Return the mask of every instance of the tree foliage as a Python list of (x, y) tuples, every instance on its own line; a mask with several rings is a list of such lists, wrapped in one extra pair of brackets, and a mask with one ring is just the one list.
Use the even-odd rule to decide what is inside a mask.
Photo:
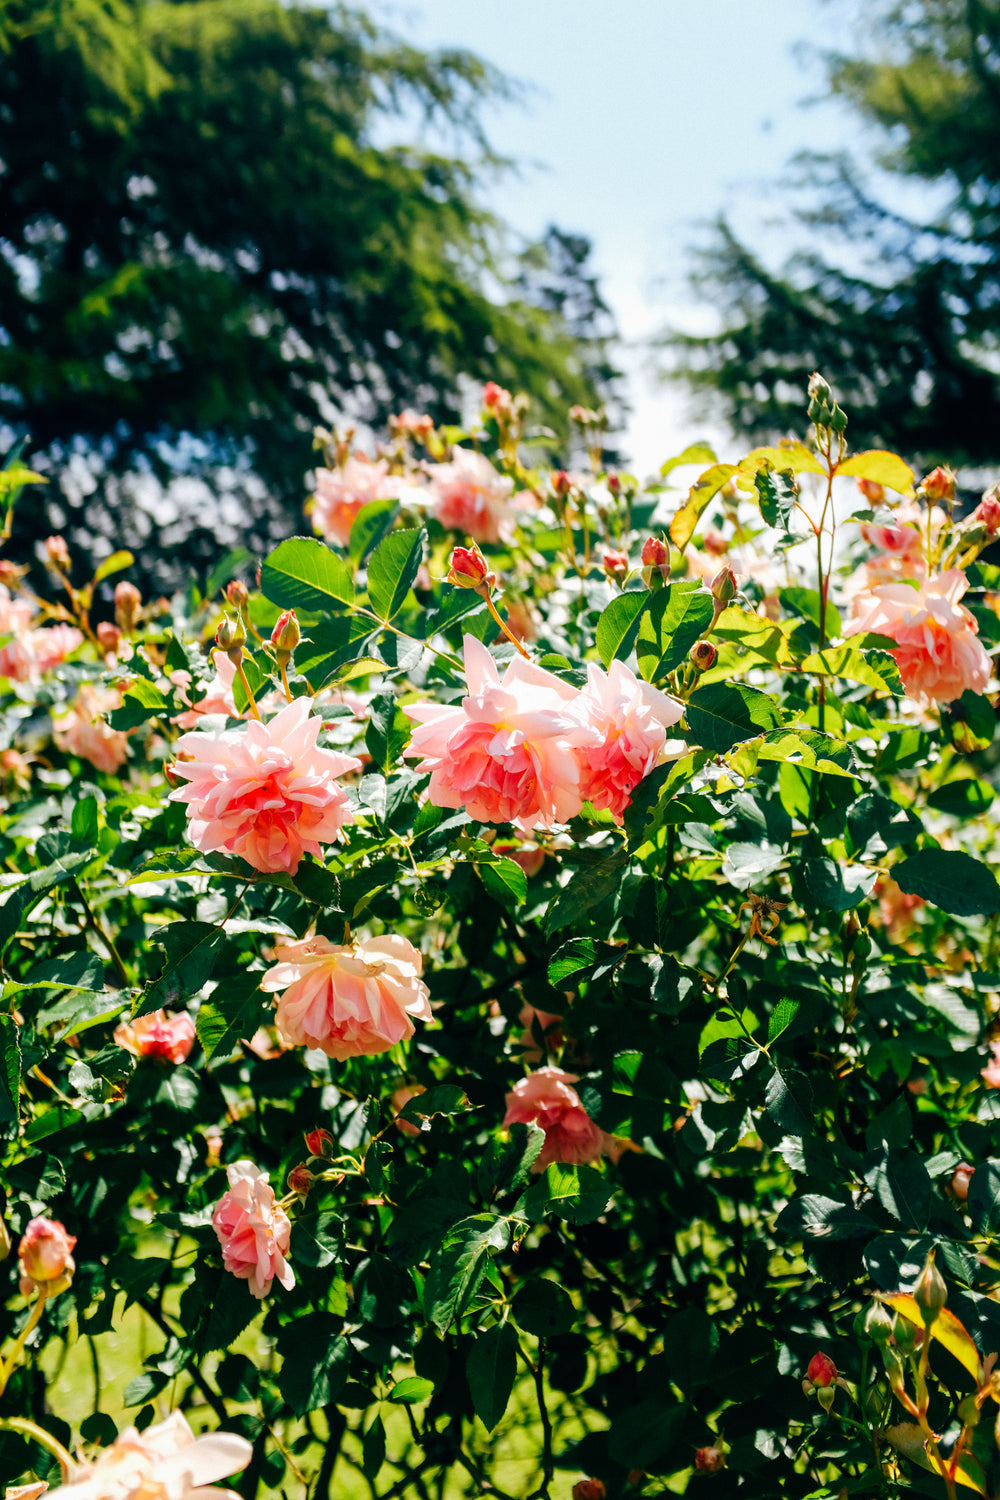
[(863, 166), (848, 154), (803, 156), (798, 186), (809, 191), (796, 219), (808, 230), (808, 245), (774, 271), (722, 220), (696, 274), (697, 286), (722, 312), (723, 331), (708, 337), (665, 336), (681, 374), (698, 388), (714, 390), (737, 427), (760, 437), (793, 425), (798, 389), (817, 367), (833, 375), (852, 411), (853, 432), (864, 443), (889, 444), (927, 459), (943, 453), (973, 464), (997, 459), (996, 414), (1000, 385), (1000, 7), (995, 0), (883, 0), (864, 9), (865, 54), (834, 53), (825, 58), (831, 89), (882, 137), (883, 148), (874, 160), (885, 175), (881, 187), (872, 186), (872, 163)]

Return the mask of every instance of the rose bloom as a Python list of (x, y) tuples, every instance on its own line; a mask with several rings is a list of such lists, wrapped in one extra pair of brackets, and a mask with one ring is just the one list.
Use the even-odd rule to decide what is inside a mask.
[(46, 1492), (49, 1500), (64, 1496), (66, 1500), (212, 1500), (240, 1500), (235, 1491), (215, 1487), (214, 1481), (225, 1478), (245, 1468), (252, 1454), (252, 1445), (240, 1436), (222, 1431), (195, 1437), (182, 1413), (175, 1411), (164, 1421), (146, 1428), (141, 1434), (132, 1426), (121, 1433), (112, 1445), (93, 1460), (74, 1464), (72, 1476), (66, 1483)]
[(61, 750), (87, 760), (100, 771), (113, 775), (128, 759), (128, 739), (125, 733), (111, 728), (101, 716), (122, 705), (121, 693), (115, 690), (84, 682), (68, 712), (53, 718), (54, 740)]
[[(15, 635), (0, 648), (0, 676), (22, 682), (35, 681), (44, 673), (53, 669), (82, 644), (84, 638), (80, 630), (65, 624), (58, 624), (50, 627), (24, 631)], [(21, 601), (14, 601), (15, 606)]]
[(595, 744), (585, 744), (577, 749), (576, 756), (580, 769), (580, 795), (598, 810), (608, 809), (619, 823), (637, 784), (665, 758), (666, 728), (680, 720), (683, 705), (641, 680), (622, 662), (615, 660), (606, 673), (594, 663), (588, 663), (588, 684), (581, 697), (581, 707), (601, 739)]
[(380, 499), (397, 498), (399, 491), (399, 478), (390, 475), (388, 463), (384, 460), (374, 461), (363, 455), (352, 455), (339, 469), (318, 469), (312, 513), (313, 527), (326, 541), (347, 548), (354, 520), (365, 505)]
[(555, 1067), (545, 1067), (522, 1079), (506, 1097), (507, 1109), (503, 1122), (504, 1128), (516, 1123), (535, 1124), (545, 1131), (545, 1139), (541, 1152), (531, 1168), (538, 1173), (552, 1162), (582, 1164), (598, 1160), (605, 1148), (605, 1134), (588, 1115), (572, 1085), (578, 1078)]
[(268, 1176), (246, 1159), (226, 1167), (230, 1187), (220, 1200), (213, 1214), (212, 1224), (222, 1248), (224, 1267), (238, 1278), (248, 1280), (251, 1294), (260, 1300), (268, 1295), (275, 1277), (286, 1291), (295, 1286), (295, 1276), (285, 1259), (289, 1245), (291, 1224), (284, 1210), (276, 1205), (274, 1191), (269, 1185)]
[(21, 1294), (28, 1297), (38, 1290), (50, 1291), (64, 1289), (56, 1283), (67, 1285), (75, 1270), (75, 1263), (71, 1253), (77, 1241), (75, 1236), (69, 1235), (59, 1221), (38, 1217), (29, 1222), (19, 1244), (18, 1255)]
[(892, 652), (908, 695), (919, 701), (951, 702), (967, 689), (982, 695), (990, 681), (991, 661), (977, 638), (978, 626), (973, 616), (958, 602), (968, 585), (964, 572), (951, 568), (944, 573), (927, 579), (916, 590), (905, 584), (884, 585), (858, 595), (854, 601), (855, 618), (844, 634), (876, 632), (890, 637), (899, 644)]
[(446, 528), (462, 532), (478, 542), (495, 543), (501, 540), (509, 540), (513, 532), (514, 518), (510, 503), (513, 481), (500, 475), (486, 457), (474, 451), (458, 447), (454, 448), (451, 463), (430, 466), (431, 491), (436, 519)]
[(279, 962), (264, 975), (260, 987), (267, 992), (280, 992), (275, 1019), (280, 1037), (287, 1044), (317, 1048), (336, 1060), (383, 1052), (415, 1033), (412, 1017), (425, 1021), (432, 1019), (427, 986), (421, 981), (422, 957), (418, 950), (398, 933), (357, 939), (346, 945), (335, 945), (323, 936), (275, 946), (274, 953)]
[(861, 523), (860, 528), (861, 535), (868, 544), (881, 552), (917, 564), (922, 572), (924, 569), (924, 551), (922, 534), (916, 525), (907, 524), (889, 525), (879, 525), (872, 523)]
[(189, 838), (203, 852), (223, 850), (243, 858), (257, 870), (296, 872), (304, 854), (321, 855), (321, 846), (332, 841), (353, 816), (337, 777), (360, 768), (360, 760), (316, 746), (321, 720), (309, 717), (309, 698), (296, 698), (266, 723), (251, 720), (241, 728), (213, 733), (195, 730), (178, 738), (175, 773), (190, 784), (173, 790), (169, 799), (187, 803)]
[(875, 890), (879, 905), (879, 918), (890, 941), (895, 944), (902, 944), (912, 933), (916, 927), (915, 912), (926, 905), (925, 899), (917, 895), (903, 892), (890, 875), (880, 875)]
[(989, 1043), (992, 1056), (986, 1067), (982, 1070), (980, 1075), (989, 1088), (1000, 1088), (1000, 1040), (994, 1040)]
[(518, 656), (508, 666), (502, 680), (487, 648), (467, 634), (464, 651), (469, 695), (453, 706), (425, 702), (404, 706), (404, 713), (419, 722), (404, 756), (421, 759), (417, 769), (431, 774), (429, 797), (434, 805), (465, 809), (471, 818), (487, 823), (514, 822), (523, 833), (574, 817), (582, 806), (575, 748), (598, 740), (598, 733), (585, 723), (575, 707), (580, 696), (576, 688)]
[(137, 1057), (147, 1057), (179, 1064), (187, 1059), (195, 1040), (195, 1025), (188, 1012), (168, 1013), (161, 1009), (155, 1012), (118, 1025), (113, 1034), (114, 1041)]

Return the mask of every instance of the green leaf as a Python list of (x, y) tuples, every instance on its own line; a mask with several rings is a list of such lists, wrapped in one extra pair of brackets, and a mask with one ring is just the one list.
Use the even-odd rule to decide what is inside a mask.
[(2, 1052), (0, 1063), (0, 1125), (16, 1124), (19, 1117), (19, 1092), (21, 1072), (21, 1056), (19, 1044), (19, 1028), (11, 1016), (3, 1014), (0, 1018), (0, 1048)]
[(283, 1362), (278, 1378), (278, 1388), (296, 1417), (327, 1406), (339, 1395), (345, 1383), (350, 1368), (351, 1352), (348, 1342), (340, 1333), (340, 1321), (325, 1311), (299, 1314), (283, 1327), (278, 1337), (277, 1348)]
[(688, 446), (683, 452), (665, 461), (659, 471), (660, 478), (666, 478), (675, 468), (690, 464), (713, 464), (717, 462), (717, 456), (710, 444), (700, 442)]
[(938, 811), (962, 818), (974, 817), (983, 812), (989, 807), (995, 796), (994, 788), (988, 783), (977, 778), (971, 777), (947, 782), (931, 793), (927, 798), (928, 806)]
[(678, 549), (683, 550), (691, 539), (701, 516), (710, 502), (736, 472), (736, 465), (722, 463), (714, 465), (705, 471), (691, 488), (685, 503), (672, 519), (669, 530), (671, 540)]
[(924, 1164), (915, 1152), (905, 1149), (885, 1148), (875, 1159), (867, 1158), (863, 1176), (866, 1183), (886, 1211), (909, 1228), (923, 1231), (927, 1226), (932, 1194), (932, 1183)]
[(391, 693), (379, 693), (371, 702), (365, 740), (367, 750), (381, 770), (386, 774), (390, 772), (408, 741), (413, 727), (411, 722), (398, 707), (395, 696)]
[(368, 565), (367, 584), (370, 604), (375, 613), (386, 623), (390, 622), (402, 605), (416, 577), (422, 558), (426, 532), (422, 529), (392, 532), (382, 540), (372, 555)]
[(494, 1140), (488, 1146), (482, 1157), (477, 1174), (477, 1183), (483, 1196), (492, 1196), (513, 1191), (527, 1180), (530, 1170), (542, 1150), (545, 1138), (544, 1131), (533, 1124), (527, 1125), (517, 1122), (510, 1127), (509, 1140)]
[(153, 718), (167, 716), (171, 711), (170, 701), (158, 687), (143, 678), (137, 678), (124, 693), (121, 707), (113, 710), (107, 716), (107, 722), (114, 731), (128, 731), (146, 723)]
[(738, 485), (742, 490), (744, 477), (754, 478), (765, 465), (783, 474), (815, 473), (824, 475), (825, 471), (816, 454), (799, 441), (785, 441), (779, 446), (765, 446), (754, 449), (737, 465)]
[(544, 1173), (525, 1193), (522, 1200), (525, 1215), (535, 1221), (551, 1213), (576, 1224), (588, 1223), (599, 1217), (606, 1209), (610, 1200), (610, 1180), (593, 1167), (554, 1162), (549, 1164)]
[(453, 1116), (467, 1111), (472, 1107), (464, 1090), (456, 1084), (441, 1084), (425, 1090), (408, 1101), (396, 1117), (418, 1126), (423, 1130), (430, 1129), (429, 1122), (435, 1115)]
[(972, 1220), (973, 1229), (976, 1234), (996, 1238), (1000, 1233), (1000, 1159), (989, 1159), (978, 1163), (969, 1184), (967, 1208)]
[(875, 1232), (877, 1226), (871, 1217), (851, 1203), (847, 1203), (817, 1194), (806, 1194), (795, 1197), (778, 1215), (777, 1226), (786, 1234), (798, 1238), (835, 1240), (866, 1237)]
[(884, 486), (908, 497), (913, 494), (914, 472), (897, 454), (884, 450), (867, 450), (853, 455), (838, 465), (836, 472), (838, 477), (854, 477), (866, 479)]
[(540, 1338), (547, 1338), (572, 1331), (576, 1315), (574, 1306), (567, 1292), (555, 1281), (540, 1278), (527, 1283), (515, 1296), (512, 1306), (513, 1314), (518, 1324), (523, 1330)]
[(808, 656), (801, 664), (801, 670), (808, 673), (845, 679), (869, 687), (882, 694), (903, 695), (903, 687), (895, 660), (888, 652), (878, 650), (864, 651), (850, 645), (841, 645)]
[(124, 1291), (126, 1308), (134, 1301), (146, 1296), (160, 1281), (169, 1277), (171, 1266), (169, 1258), (153, 1256), (140, 1257), (128, 1252), (114, 1255), (107, 1265), (114, 1283)]
[(487, 1431), (492, 1432), (501, 1420), (507, 1408), (516, 1375), (517, 1365), (517, 1336), (509, 1322), (495, 1325), (476, 1337), (466, 1361), (466, 1372), (474, 1409)]
[(752, 739), (780, 723), (781, 715), (777, 703), (767, 695), (757, 689), (741, 684), (714, 683), (696, 690), (688, 700), (686, 716), (690, 737), (701, 747), (714, 754), (722, 753), (737, 744)]
[(647, 681), (654, 682), (686, 661), (690, 649), (711, 623), (714, 613), (714, 601), (710, 593), (700, 584), (681, 581), (663, 588), (650, 596), (648, 608), (640, 615), (636, 643), (637, 660), (640, 674)]
[(465, 1219), (448, 1229), (441, 1244), (431, 1257), (430, 1268), (425, 1285), (425, 1307), (430, 1320), (443, 1331), (467, 1310), (484, 1277), (490, 1253), (507, 1248), (510, 1234), (506, 1220), (492, 1214), (478, 1214)]
[(546, 936), (562, 927), (575, 923), (588, 911), (618, 889), (627, 861), (623, 850), (617, 849), (614, 853), (576, 870), (565, 887), (559, 891), (546, 912)]
[(786, 998), (782, 998), (775, 1007), (769, 1019), (767, 1043), (770, 1047), (788, 1028), (794, 1020), (800, 1007), (800, 1002)]
[(892, 799), (877, 793), (868, 793), (857, 799), (848, 812), (848, 826), (856, 847), (863, 851), (866, 858), (877, 856), (887, 850), (911, 843), (923, 830), (923, 824), (915, 814)]
[(227, 978), (216, 986), (210, 998), (199, 1007), (196, 1023), (196, 1031), (208, 1064), (217, 1056), (226, 1058), (236, 1051), (241, 1041), (250, 1041), (260, 1026), (267, 1023), (273, 1013), (269, 998), (259, 988), (261, 973), (244, 973)]
[(355, 567), (362, 565), (376, 546), (391, 529), (399, 513), (399, 501), (392, 499), (374, 501), (364, 505), (355, 518), (351, 527), (348, 549), (350, 560)]
[(820, 906), (839, 912), (845, 912), (857, 906), (871, 893), (879, 871), (858, 866), (841, 865), (829, 858), (817, 858), (804, 862), (803, 876), (807, 888)]
[(145, 988), (133, 1008), (133, 1017), (142, 1016), (180, 1001), (185, 1001), (198, 992), (210, 976), (225, 938), (225, 932), (219, 927), (203, 922), (178, 921), (168, 924), (154, 931), (153, 942), (164, 950), (165, 958), (159, 973)]
[(639, 627), (639, 619), (645, 607), (654, 596), (645, 591), (631, 591), (622, 594), (613, 599), (602, 612), (596, 627), (596, 646), (603, 665), (606, 670), (614, 659), (626, 660), (634, 647)]
[(891, 874), (903, 892), (920, 896), (947, 912), (958, 916), (989, 915), (1000, 910), (1000, 886), (992, 872), (984, 863), (963, 852), (939, 849), (924, 849), (892, 868)]
[(354, 604), (353, 576), (349, 564), (317, 538), (294, 537), (281, 542), (262, 564), (260, 588), (266, 598), (280, 607), (327, 613), (332, 607)]
[(97, 567), (93, 577), (93, 582), (95, 586), (113, 574), (131, 566), (134, 562), (133, 554), (127, 550), (123, 549), (114, 552)]
[(549, 961), (547, 975), (550, 985), (557, 989), (564, 989), (568, 981), (592, 968), (597, 963), (597, 947), (595, 941), (589, 938), (572, 939), (560, 947)]
[(755, 475), (754, 479), (761, 516), (769, 526), (788, 532), (790, 519), (798, 496), (798, 491), (794, 480), (789, 474), (773, 469), (768, 465), (762, 465)]
[(386, 1448), (386, 1432), (381, 1417), (375, 1415), (362, 1438), (362, 1472), (371, 1483), (374, 1491), (374, 1484), (385, 1462)]
[(510, 910), (524, 903), (527, 895), (527, 876), (525, 871), (514, 861), (504, 856), (492, 862), (479, 862), (475, 867), (487, 891), (499, 903)]
[(395, 1384), (389, 1394), (389, 1398), (391, 1402), (410, 1405), (417, 1404), (426, 1400), (433, 1394), (435, 1388), (433, 1381), (420, 1376), (413, 1375), (402, 1379)]
[(806, 1076), (797, 1070), (791, 1069), (780, 1071), (776, 1069), (770, 1077), (765, 1094), (765, 1107), (768, 1114), (783, 1131), (792, 1136), (809, 1136), (815, 1128), (815, 1116), (812, 1089)]
[(942, 724), (954, 745), (966, 755), (986, 748), (992, 743), (996, 728), (996, 713), (991, 699), (967, 689), (953, 702), (942, 706)]

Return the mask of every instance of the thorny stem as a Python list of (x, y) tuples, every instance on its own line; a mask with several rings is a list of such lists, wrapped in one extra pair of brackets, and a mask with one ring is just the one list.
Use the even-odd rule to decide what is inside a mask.
[(10, 1353), (0, 1369), (0, 1395), (2, 1395), (18, 1361), (28, 1338), (41, 1318), (47, 1298), (47, 1291), (40, 1287), (36, 1301), (27, 1320)]
[(69, 1452), (53, 1436), (29, 1419), (13, 1417), (0, 1419), (0, 1429), (16, 1432), (38, 1443), (57, 1458), (62, 1470), (62, 1476), (64, 1480), (70, 1479), (74, 1466), (74, 1462)]

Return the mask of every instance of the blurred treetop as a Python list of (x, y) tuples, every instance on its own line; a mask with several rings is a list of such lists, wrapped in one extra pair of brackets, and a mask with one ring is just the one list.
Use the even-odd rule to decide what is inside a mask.
[(881, 198), (868, 173), (853, 157), (810, 154), (797, 159), (810, 200), (796, 215), (812, 243), (775, 273), (722, 221), (695, 277), (699, 291), (722, 313), (722, 331), (713, 337), (663, 336), (676, 365), (695, 388), (716, 390), (731, 421), (756, 438), (787, 429), (796, 422), (803, 386), (816, 367), (832, 381), (851, 416), (853, 442), (889, 445), (930, 460), (944, 453), (975, 464), (1000, 458), (1000, 0), (871, 0), (858, 12), (866, 56), (828, 55), (825, 60), (831, 86), (883, 139), (876, 165), (923, 211), (907, 212)]
[[(359, 10), (246, 0), (8, 0), (0, 15), (0, 419), (59, 464), (71, 450), (100, 453), (110, 472), (148, 468), (160, 478), (233, 466), (256, 477), (241, 498), (280, 531), (300, 512), (314, 424), (335, 406), (377, 423), (405, 404), (456, 417), (461, 376), (517, 382), (557, 424), (572, 401), (592, 404), (615, 380), (606, 347), (611, 322), (587, 265), (588, 244), (558, 231), (520, 255), (475, 196), (480, 174), (499, 168), (479, 126), (483, 104), (511, 96), (511, 84), (480, 60), (463, 51), (424, 53), (379, 30)], [(86, 520), (120, 539), (129, 519), (93, 499)], [(421, 121), (439, 149), (384, 144)], [(206, 532), (194, 549), (207, 557), (218, 544)]]

